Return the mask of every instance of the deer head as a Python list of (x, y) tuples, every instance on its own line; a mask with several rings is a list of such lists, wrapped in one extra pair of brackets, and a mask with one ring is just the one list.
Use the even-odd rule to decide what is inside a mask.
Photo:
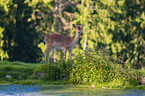
[(76, 32), (80, 33), (82, 28), (84, 27), (84, 25), (80, 25), (82, 26), (72, 24), (76, 31)]

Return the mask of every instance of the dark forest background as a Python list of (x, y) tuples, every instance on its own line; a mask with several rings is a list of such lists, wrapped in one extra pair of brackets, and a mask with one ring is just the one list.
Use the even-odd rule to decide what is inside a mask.
[[(97, 49), (104, 48), (109, 51), (110, 56), (113, 56), (114, 59), (119, 58), (125, 63), (131, 63), (130, 67), (139, 68), (145, 66), (145, 6), (145, 1), (143, 0), (83, 0), (26, 0), (1, 0), (0, 3), (0, 61), (7, 60), (11, 61), (34, 62), (39, 62), (43, 56), (45, 48), (46, 47), (43, 41), (45, 35), (50, 33), (54, 33), (56, 32), (63, 35), (74, 36), (75, 31), (72, 26), (72, 24), (77, 24), (79, 25), (84, 24), (85, 26), (82, 31), (79, 41), (76, 46), (73, 50), (72, 54), (76, 54), (79, 52), (83, 52), (84, 46), (86, 44), (88, 48)], [(60, 54), (57, 54), (58, 59), (61, 55), (61, 52), (62, 51), (58, 50)], [(53, 51), (50, 56), (53, 57)], [(87, 42), (84, 42), (86, 38)]]

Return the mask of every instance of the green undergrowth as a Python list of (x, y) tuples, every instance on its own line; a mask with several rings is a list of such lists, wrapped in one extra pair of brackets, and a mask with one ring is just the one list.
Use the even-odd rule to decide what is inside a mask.
[(34, 73), (34, 71), (40, 67), (40, 64), (25, 63), (21, 62), (15, 62), (1, 61), (0, 64), (0, 83), (9, 83), (7, 84), (15, 83), (17, 82), (18, 84), (21, 80), (23, 82), (20, 84), (25, 84), (25, 80), (31, 79)]
[(125, 67), (122, 67), (122, 64), (119, 63), (112, 58), (108, 56), (106, 52), (104, 51), (94, 51), (91, 49), (87, 49), (84, 53), (80, 53), (72, 60), (59, 60), (56, 62), (46, 63), (44, 62), (40, 64), (38, 63), (31, 63), (15, 62), (1, 61), (0, 64), (0, 84), (11, 84), (32, 85), (52, 85), (50, 84), (57, 85), (64, 85), (68, 84), (68, 85), (72, 84), (85, 86), (89, 86), (97, 88), (102, 88), (102, 87), (114, 89), (118, 88), (135, 89), (133, 88), (145, 90), (145, 88), (143, 84), (141, 84), (141, 80), (144, 76), (145, 72), (144, 68), (140, 69), (142, 70)]

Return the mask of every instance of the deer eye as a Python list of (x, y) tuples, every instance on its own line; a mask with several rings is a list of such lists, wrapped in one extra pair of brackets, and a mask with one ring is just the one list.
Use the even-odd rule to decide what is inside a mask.
[(82, 28), (78, 27), (79, 30)]

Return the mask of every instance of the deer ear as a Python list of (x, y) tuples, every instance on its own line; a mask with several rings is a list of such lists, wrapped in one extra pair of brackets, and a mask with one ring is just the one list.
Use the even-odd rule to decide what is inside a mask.
[(72, 24), (75, 29), (77, 27), (73, 24)]

